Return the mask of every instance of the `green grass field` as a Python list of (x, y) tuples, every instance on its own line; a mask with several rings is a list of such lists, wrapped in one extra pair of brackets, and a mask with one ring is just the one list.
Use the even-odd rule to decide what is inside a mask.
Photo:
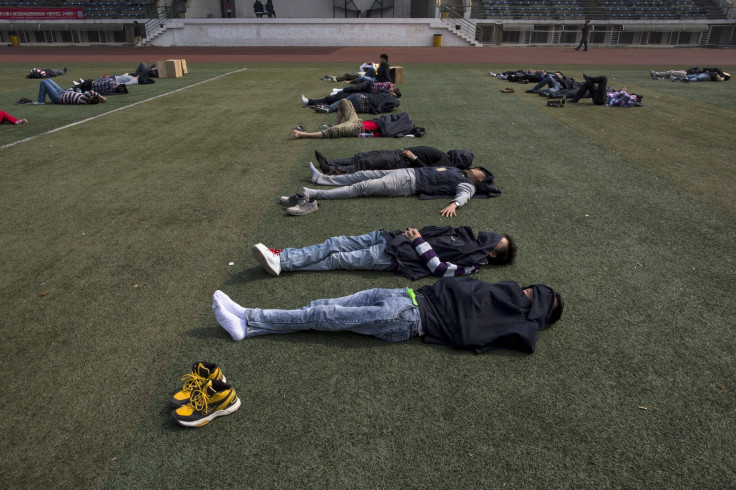
[[(560, 109), (545, 107), (545, 98), (523, 93), (501, 94), (506, 84), (487, 75), (509, 66), (404, 64), (401, 106), (428, 133), (421, 140), (387, 139), (294, 140), (290, 131), (298, 123), (312, 130), (334, 118), (302, 108), (298, 96), (321, 97), (334, 85), (318, 80), (324, 73), (343, 73), (344, 65), (190, 64), (187, 77), (139, 87), (100, 106), (17, 106), (13, 100), (36, 97), (39, 82), (25, 79), (27, 65), (0, 63), (0, 109), (32, 122), (23, 126), (0, 126), (0, 323), (6, 378), (2, 384), (0, 482), (6, 488), (235, 486), (249, 488), (526, 488), (530, 487), (727, 488), (736, 482), (735, 297), (736, 215), (733, 129), (736, 125), (736, 82), (683, 84), (652, 80), (645, 69), (620, 66), (589, 70), (645, 96), (642, 109), (592, 107), (589, 100)], [(541, 334), (535, 355), (496, 351), (478, 356), (413, 340), (395, 345), (350, 334), (307, 333), (234, 342), (217, 324), (209, 306), (217, 288), (246, 306), (290, 308), (371, 287), (405, 287), (408, 282), (389, 273), (339, 271), (268, 276), (250, 255), (254, 242), (280, 248), (318, 243), (330, 236), (429, 224), (462, 226), (513, 234), (520, 248), (514, 266), (484, 269), (477, 278), (547, 284), (564, 294), (567, 309), (560, 322)], [(454, 219), (439, 216), (443, 202), (398, 197), (322, 202), (319, 212), (301, 217), (286, 216), (276, 199), (309, 183), (307, 166), (316, 148), (329, 157), (419, 145), (470, 149), (495, 174), (503, 196), (470, 202)], [(219, 363), (244, 403), (239, 411), (199, 429), (184, 429), (172, 422), (168, 398), (181, 387), (179, 377), (200, 359)], [(63, 87), (81, 77), (132, 70), (134, 65), (79, 64), (57, 80)], [(557, 67), (579, 80), (585, 67)]]

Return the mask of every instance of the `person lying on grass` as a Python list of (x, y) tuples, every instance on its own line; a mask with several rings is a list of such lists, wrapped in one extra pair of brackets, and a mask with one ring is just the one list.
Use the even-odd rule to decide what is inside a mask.
[(392, 342), (404, 341), (419, 336), (425, 343), (447, 345), (480, 353), (495, 349), (512, 349), (530, 353), (534, 352), (539, 331), (555, 323), (561, 317), (564, 307), (561, 295), (549, 287), (539, 284), (523, 287), (515, 282), (507, 281), (491, 284), (471, 278), (446, 278), (414, 290), (410, 288), (389, 289), (375, 288), (339, 298), (316, 300), (299, 309), (292, 310), (247, 308), (240, 306), (219, 290), (214, 293), (212, 307), (217, 321), (235, 341), (267, 334), (284, 334), (310, 330), (337, 332), (347, 331)]
[(466, 226), (460, 228), (428, 226), (419, 230), (412, 228), (392, 231), (378, 230), (357, 236), (334, 236), (322, 243), (301, 248), (271, 249), (260, 243), (253, 246), (253, 255), (268, 273), (278, 277), (282, 271), (369, 270), (390, 270), (401, 276), (414, 280), (431, 275), (438, 277), (460, 276), (477, 272), (484, 265), (505, 265), (513, 263), (516, 253), (516, 246), (511, 236), (490, 232), (480, 232), (475, 236), (472, 229)]
[(352, 101), (356, 111), (376, 113), (389, 111), (379, 111), (375, 112), (367, 110), (361, 110), (355, 101), (360, 100), (350, 96), (363, 95), (370, 96), (365, 99), (373, 106), (380, 107), (385, 105), (385, 101), (390, 100), (395, 101), (395, 106), (399, 106), (397, 99), (401, 97), (401, 91), (390, 82), (382, 82), (376, 83), (367, 80), (355, 85), (348, 86), (340, 90), (333, 91), (332, 95), (319, 99), (309, 99), (302, 94), (301, 99), (305, 107), (315, 108), (318, 106), (329, 106), (329, 112), (336, 112), (340, 99), (348, 98)]
[(10, 124), (17, 125), (26, 123), (29, 121), (26, 119), (18, 119), (3, 111), (0, 111), (0, 124)]
[(338, 104), (335, 125), (327, 127), (318, 132), (306, 132), (300, 127), (294, 129), (294, 137), (298, 139), (303, 138), (326, 138), (355, 137), (361, 135), (365, 137), (402, 137), (406, 136), (421, 137), (425, 132), (424, 128), (415, 126), (408, 113), (381, 116), (371, 120), (364, 121), (359, 118), (352, 103), (345, 99), (341, 99)]
[(40, 86), (39, 90), (38, 99), (34, 104), (45, 104), (46, 96), (55, 104), (64, 104), (83, 105), (104, 103), (108, 100), (98, 93), (93, 91), (78, 92), (73, 89), (64, 90), (53, 80), (48, 79), (40, 82)]
[(577, 93), (569, 102), (576, 103), (583, 97), (589, 93), (592, 98), (593, 104), (611, 107), (638, 107), (642, 106), (641, 102), (642, 96), (637, 94), (629, 93), (625, 87), (619, 90), (607, 86), (607, 78), (604, 76), (591, 77), (583, 73), (585, 82)]
[(67, 68), (60, 70), (49, 68), (44, 68), (40, 69), (36, 68), (32, 68), (25, 78), (36, 79), (43, 79), (50, 78), (63, 75), (67, 73)]
[[(495, 197), (502, 193), (495, 183), (495, 178), (490, 171), (482, 167), (474, 167), (464, 171), (454, 167), (426, 167), (391, 170), (371, 170), (339, 175), (323, 175), (310, 162), (311, 180), (315, 184), (343, 186), (328, 190), (320, 190), (303, 187), (301, 195), (282, 196), (280, 200), (282, 204), (298, 204), (307, 203), (314, 199), (346, 199), (367, 196), (388, 196), (392, 197), (416, 195), (421, 199), (453, 199), (439, 212), (446, 217), (456, 216), (456, 210), (467, 203), (472, 197), (481, 198)], [(311, 210), (316, 211), (318, 207), (314, 206)]]
[(320, 151), (315, 151), (315, 157), (322, 172), (329, 175), (334, 174), (351, 173), (363, 170), (385, 170), (428, 166), (432, 167), (449, 166), (465, 169), (469, 168), (474, 158), (474, 154), (466, 150), (451, 150), (446, 153), (435, 148), (424, 146), (418, 146), (404, 149), (390, 150), (379, 150), (357, 153), (351, 157), (340, 159), (327, 159)]

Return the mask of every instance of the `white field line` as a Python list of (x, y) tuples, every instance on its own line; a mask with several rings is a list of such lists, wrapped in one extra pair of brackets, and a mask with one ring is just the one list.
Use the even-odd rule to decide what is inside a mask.
[(140, 101), (85, 119), (72, 123), (32, 136), (0, 146), (0, 150), (44, 136), (59, 131), (103, 117), (117, 112), (123, 110), (166, 96), (224, 77), (246, 70), (248, 68), (244, 68), (227, 73), (187, 86)]

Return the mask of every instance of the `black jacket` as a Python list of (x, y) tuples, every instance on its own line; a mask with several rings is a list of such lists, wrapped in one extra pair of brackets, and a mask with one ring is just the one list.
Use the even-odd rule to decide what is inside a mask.
[[(455, 228), (448, 226), (444, 227), (426, 226), (419, 231), (423, 239), (434, 249), (441, 261), (464, 266), (473, 266), (487, 263), (487, 257), (502, 238), (501, 234), (489, 232), (479, 232), (477, 239), (471, 228), (466, 226)], [(386, 253), (392, 257), (396, 274), (414, 280), (431, 275), (425, 263), (417, 253), (410, 240), (404, 236), (402, 229), (390, 232), (383, 232), (384, 237), (387, 241)]]
[(376, 78), (378, 82), (392, 82), (390, 71), (390, 67), (388, 62), (381, 62), (376, 72)]
[(384, 115), (371, 120), (379, 126), (379, 131), (382, 137), (402, 137), (410, 134), (416, 137), (422, 137), (425, 133), (425, 129), (415, 126), (408, 113), (404, 112), (399, 114)]
[(417, 298), (424, 334), (422, 341), (429, 343), (449, 345), (455, 348), (472, 350), (479, 353), (494, 349), (511, 349), (534, 353), (538, 331), (546, 328), (554, 306), (555, 291), (543, 285), (533, 285), (534, 293), (533, 303), (525, 296), (519, 284), (512, 282), (487, 283), (471, 278), (447, 278), (417, 289)]

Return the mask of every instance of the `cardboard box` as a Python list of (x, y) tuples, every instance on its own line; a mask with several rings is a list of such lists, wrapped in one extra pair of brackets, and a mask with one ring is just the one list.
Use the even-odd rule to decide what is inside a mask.
[(180, 62), (181, 62), (182, 72), (184, 75), (188, 73), (186, 61), (185, 59), (181, 59)]
[(394, 67), (390, 67), (390, 75), (393, 82), (394, 83), (399, 83), (403, 82), (403, 66), (392, 66)]
[(182, 67), (181, 60), (172, 60), (158, 61), (157, 63), (159, 75), (159, 78), (177, 78), (183, 75), (182, 71)]

